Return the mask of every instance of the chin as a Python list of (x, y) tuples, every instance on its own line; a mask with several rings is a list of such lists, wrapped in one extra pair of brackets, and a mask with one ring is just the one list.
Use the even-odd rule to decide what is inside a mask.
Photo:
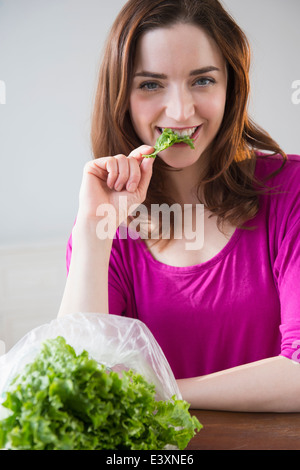
[[(177, 169), (183, 169), (194, 165), (198, 162), (199, 158), (199, 157), (195, 158), (195, 154), (191, 155), (185, 155), (187, 156), (182, 155), (182, 151), (180, 155), (176, 155), (175, 153), (171, 154), (167, 155), (162, 152), (159, 156), (160, 158), (164, 163), (170, 167)], [(195, 152), (195, 150), (191, 150), (191, 152)], [(198, 151), (197, 154), (199, 155)]]

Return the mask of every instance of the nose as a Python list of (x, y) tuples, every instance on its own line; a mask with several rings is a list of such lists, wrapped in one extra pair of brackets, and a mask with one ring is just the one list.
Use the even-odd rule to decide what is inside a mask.
[(184, 87), (179, 85), (177, 86), (174, 85), (169, 91), (166, 98), (165, 109), (166, 116), (171, 119), (175, 121), (184, 123), (191, 117), (195, 114), (195, 105), (193, 97), (192, 92)]

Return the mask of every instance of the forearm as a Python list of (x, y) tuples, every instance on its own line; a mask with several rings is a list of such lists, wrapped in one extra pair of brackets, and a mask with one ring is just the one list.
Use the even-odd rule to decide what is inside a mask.
[(300, 365), (282, 356), (278, 356), (205, 376), (188, 379), (177, 380), (183, 398), (190, 403), (192, 409), (206, 409), (247, 412), (300, 412)]
[(108, 272), (109, 260), (112, 243), (111, 239), (101, 240), (97, 237), (96, 230), (97, 221), (92, 221), (84, 222), (77, 220), (72, 237), (73, 241), (72, 254), (68, 276), (58, 316), (79, 312), (108, 313)]

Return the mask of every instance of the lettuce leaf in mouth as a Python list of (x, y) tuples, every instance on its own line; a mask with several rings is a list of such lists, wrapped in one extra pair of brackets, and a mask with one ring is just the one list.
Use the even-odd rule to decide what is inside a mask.
[(5, 394), (5, 400), (1, 405), (10, 411), (10, 415), (0, 421), (0, 448), (15, 450), (101, 450), (105, 449), (122, 450), (140, 450), (162, 449), (169, 445), (184, 449), (190, 440), (202, 427), (197, 418), (190, 415), (188, 403), (175, 397), (167, 401), (155, 401), (155, 386), (150, 384), (139, 374), (129, 371), (122, 372), (122, 377), (114, 371), (109, 371), (90, 357), (86, 351), (77, 355), (72, 347), (68, 345), (63, 337), (59, 336), (57, 338), (46, 340), (33, 362), (26, 365), (23, 372), (13, 380)]
[(168, 148), (176, 143), (185, 143), (190, 146), (191, 149), (195, 149), (193, 141), (189, 136), (185, 136), (181, 137), (173, 131), (171, 129), (165, 128), (161, 135), (158, 138), (155, 144), (154, 148), (155, 150), (152, 154), (148, 155), (144, 155), (145, 158), (155, 158), (158, 153)]

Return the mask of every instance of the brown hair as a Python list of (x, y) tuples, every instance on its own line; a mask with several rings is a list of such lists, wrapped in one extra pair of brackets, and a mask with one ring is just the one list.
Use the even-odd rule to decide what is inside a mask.
[[(122, 9), (115, 21), (108, 37), (101, 67), (92, 122), (92, 147), (95, 158), (122, 153), (127, 155), (134, 148), (142, 144), (135, 132), (129, 114), (129, 101), (134, 69), (134, 62), (137, 43), (142, 34), (155, 28), (171, 26), (180, 22), (196, 25), (205, 30), (217, 43), (227, 63), (228, 75), (227, 98), (223, 121), (217, 135), (207, 151), (209, 156), (204, 175), (199, 182), (199, 199), (205, 207), (218, 217), (218, 223), (227, 220), (235, 226), (242, 227), (245, 222), (256, 215), (259, 207), (259, 194), (263, 187), (254, 177), (256, 156), (255, 149), (283, 155), (283, 165), (287, 156), (273, 139), (250, 119), (247, 110), (249, 91), (250, 48), (246, 36), (218, 0), (129, 0)], [(144, 204), (168, 202), (163, 187), (165, 172), (169, 169), (159, 157), (153, 168), (153, 175)]]

